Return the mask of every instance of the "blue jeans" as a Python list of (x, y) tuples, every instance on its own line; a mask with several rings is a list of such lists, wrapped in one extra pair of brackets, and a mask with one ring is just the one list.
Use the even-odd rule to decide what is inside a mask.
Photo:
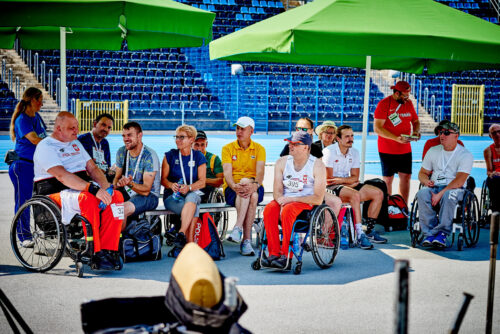
[(133, 215), (135, 216), (139, 215), (144, 212), (156, 209), (158, 205), (159, 200), (157, 196), (154, 194), (150, 192), (147, 196), (137, 194), (132, 197), (131, 197), (129, 201), (133, 203), (135, 207), (135, 210)]
[(437, 219), (437, 215), (431, 204), (431, 197), (432, 193), (436, 194), (446, 187), (444, 186), (437, 186), (432, 188), (426, 187), (419, 190), (416, 196), (417, 197), (419, 214), (420, 227), (425, 237), (430, 236), (436, 236), (440, 231), (448, 235), (451, 233), (453, 220), (455, 214), (456, 206), (463, 198), (465, 190), (461, 188), (452, 189), (445, 192), (440, 201), (439, 216), (439, 220)]
[(184, 197), (182, 197), (178, 200), (174, 199), (173, 194), (164, 199), (164, 203), (165, 209), (169, 210), (173, 212), (178, 215), (180, 215), (184, 206), (186, 202), (191, 202), (196, 204), (196, 209), (194, 217), (199, 217), (199, 205), (201, 202), (201, 197), (194, 192), (190, 192)]
[[(34, 172), (34, 165), (28, 161), (18, 160), (12, 163), (9, 167), (9, 176), (14, 186), (15, 196), (15, 214), (23, 204), (32, 197)], [(18, 237), (21, 242), (25, 240), (31, 240), (32, 238), (30, 227), (30, 214), (29, 210), (25, 210), (20, 218), (20, 224), (17, 225), (17, 231)]]

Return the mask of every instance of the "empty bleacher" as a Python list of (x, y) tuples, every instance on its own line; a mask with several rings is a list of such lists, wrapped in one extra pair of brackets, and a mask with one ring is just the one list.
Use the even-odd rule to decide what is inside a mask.
[[(145, 129), (161, 130), (174, 128), (179, 125), (182, 117), (192, 123), (201, 122), (206, 129), (230, 129), (230, 121), (243, 114), (249, 114), (258, 120), (259, 131), (288, 129), (290, 121), (305, 116), (320, 120), (331, 119), (340, 122), (347, 121), (360, 131), (363, 105), (364, 70), (338, 67), (252, 63), (242, 63), (243, 73), (239, 75), (231, 75), (231, 65), (235, 62), (209, 61), (208, 47), (128, 51), (125, 44), (122, 51), (103, 51), (81, 50), (67, 51), (67, 82), (69, 99), (104, 101), (129, 100), (129, 118), (143, 123)], [(217, 13), (213, 28), (214, 39), (235, 31), (284, 11), (282, 2), (258, 0), (178, 0), (183, 3)], [(422, 83), (422, 89), (428, 88), (429, 96), (434, 95), (436, 104), (444, 106), (443, 116), (449, 115), (452, 83), (482, 83), (486, 85), (485, 108), (489, 120), (499, 116), (498, 106), (500, 77), (498, 71), (467, 71), (460, 73), (416, 76)], [(469, 13), (494, 23), (498, 23), (497, 17), (487, 0), (440, 1), (443, 4)], [(47, 64), (47, 75), (51, 69), (55, 78), (59, 77), (59, 51), (38, 51), (40, 60)], [(370, 89), (370, 115), (372, 116), (376, 103), (384, 96), (372, 82)], [(13, 102), (0, 96), (0, 113), (13, 112)]]

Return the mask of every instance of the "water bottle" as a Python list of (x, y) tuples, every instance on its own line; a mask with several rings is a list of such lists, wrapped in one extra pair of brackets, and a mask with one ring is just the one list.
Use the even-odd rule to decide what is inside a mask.
[[(106, 189), (106, 191), (111, 195), (109, 196), (113, 196), (113, 185), (109, 185), (111, 186)], [(100, 208), (98, 209), (104, 210), (106, 208), (106, 204), (105, 204), (101, 201), (98, 206)]]
[(348, 234), (348, 230), (347, 225), (348, 224), (346, 216), (344, 216), (341, 228), (341, 234), (340, 232), (341, 238), (340, 245), (341, 249), (345, 250), (349, 248)]
[[(181, 193), (179, 191), (177, 192), (176, 192), (172, 195), (174, 199), (175, 200), (177, 201), (181, 199), (182, 197)], [(180, 178), (178, 182), (176, 182), (180, 185), (184, 184), (183, 179), (184, 178)]]
[(294, 235), (292, 245), (292, 249), (295, 256), (297, 256), (299, 254), (300, 250), (300, 237), (298, 233), (294, 233)]

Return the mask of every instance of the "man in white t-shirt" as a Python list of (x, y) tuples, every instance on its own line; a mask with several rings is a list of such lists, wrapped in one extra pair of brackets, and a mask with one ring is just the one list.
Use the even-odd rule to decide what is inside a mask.
[[(359, 182), (360, 164), (360, 159), (359, 152), (353, 147), (354, 135), (352, 128), (348, 125), (343, 125), (337, 128), (337, 143), (330, 145), (323, 150), (323, 161), (325, 164), (327, 172), (327, 183), (332, 191), (344, 202), (349, 202), (354, 212), (355, 227), (358, 237), (358, 243), (361, 248), (366, 249), (373, 249), (372, 243), (384, 243), (388, 240), (379, 235), (374, 228), (383, 202), (383, 192), (377, 187)], [(368, 209), (366, 222), (367, 226), (367, 234), (364, 233), (362, 227), (362, 216), (360, 204), (365, 201), (371, 201)]]
[[(117, 252), (123, 216), (123, 196), (118, 192), (112, 189), (104, 174), (98, 167), (77, 139), (78, 129), (78, 121), (70, 112), (60, 112), (56, 117), (53, 134), (40, 142), (37, 146), (34, 156), (35, 188), (39, 194), (48, 195), (61, 209), (61, 219), (64, 224), (68, 224), (73, 216), (78, 213), (87, 219), (92, 226), (94, 253), (93, 261), (101, 269), (121, 269), (121, 263)], [(95, 183), (89, 183), (86, 179), (88, 174)], [(101, 210), (98, 205), (106, 208)], [(84, 225), (84, 231), (87, 236), (87, 232)]]
[[(441, 145), (430, 148), (425, 156), (419, 174), (419, 180), (425, 186), (416, 195), (418, 201), (420, 225), (425, 238), (421, 245), (426, 247), (431, 246), (446, 247), (446, 238), (451, 232), (453, 219), (455, 212), (456, 204), (463, 199), (464, 193), (463, 187), (471, 171), (473, 163), (473, 155), (464, 147), (458, 144), (459, 128), (457, 124), (449, 122), (443, 125), (439, 133)], [(433, 207), (440, 205), (438, 220)]]

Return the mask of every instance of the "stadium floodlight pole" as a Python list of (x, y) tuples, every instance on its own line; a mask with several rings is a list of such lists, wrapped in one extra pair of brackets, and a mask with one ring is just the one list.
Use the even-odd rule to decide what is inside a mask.
[(61, 111), (68, 111), (67, 106), (67, 101), (66, 78), (66, 27), (60, 27), (60, 105)]
[(360, 178), (359, 176), (360, 182), (364, 182), (365, 171), (366, 151), (366, 144), (368, 128), (368, 123), (369, 119), (368, 115), (369, 107), (370, 82), (371, 70), (371, 56), (366, 56), (365, 82), (364, 101), (363, 118), (362, 131), (362, 146), (361, 155)]

